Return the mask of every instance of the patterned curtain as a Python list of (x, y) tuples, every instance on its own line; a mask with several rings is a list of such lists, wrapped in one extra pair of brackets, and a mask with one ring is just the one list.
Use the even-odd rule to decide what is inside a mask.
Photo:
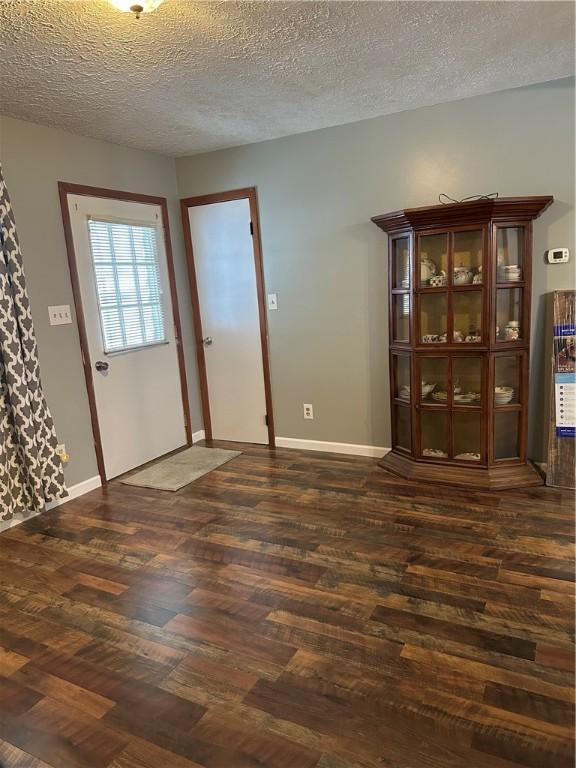
[(46, 501), (52, 501), (67, 495), (61, 462), (56, 452), (57, 440), (52, 419), (42, 391), (36, 342), (25, 281), (22, 258), (17, 236), (14, 217), (0, 164), (0, 519), (7, 520), (15, 515), (44, 511)]

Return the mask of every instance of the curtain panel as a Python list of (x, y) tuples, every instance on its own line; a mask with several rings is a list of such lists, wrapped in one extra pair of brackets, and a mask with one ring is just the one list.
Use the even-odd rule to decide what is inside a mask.
[(18, 514), (38, 513), (44, 510), (46, 502), (67, 496), (61, 460), (56, 453), (57, 440), (53, 422), (42, 391), (36, 341), (26, 286), (22, 259), (13, 212), (0, 164), (0, 519), (7, 520)]

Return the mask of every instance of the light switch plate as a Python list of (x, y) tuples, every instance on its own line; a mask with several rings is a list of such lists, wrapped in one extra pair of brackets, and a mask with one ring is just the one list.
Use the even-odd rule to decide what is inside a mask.
[(60, 305), (56, 306), (49, 306), (48, 308), (50, 325), (57, 325), (70, 324), (72, 320), (70, 305)]
[(277, 294), (275, 293), (269, 293), (268, 296), (268, 310), (274, 311), (273, 310), (278, 310), (278, 303)]

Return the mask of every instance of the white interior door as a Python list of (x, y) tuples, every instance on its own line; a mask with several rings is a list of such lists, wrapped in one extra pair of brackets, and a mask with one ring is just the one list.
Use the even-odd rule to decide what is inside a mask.
[(197, 206), (188, 208), (199, 300), (208, 388), (212, 437), (216, 439), (267, 444), (269, 439), (266, 423), (266, 403), (255, 264), (252, 238), (250, 205), (248, 198)]
[(69, 194), (68, 200), (83, 310), (94, 383), (95, 397), (106, 475), (110, 479), (186, 444), (186, 431), (163, 231), (160, 206)]

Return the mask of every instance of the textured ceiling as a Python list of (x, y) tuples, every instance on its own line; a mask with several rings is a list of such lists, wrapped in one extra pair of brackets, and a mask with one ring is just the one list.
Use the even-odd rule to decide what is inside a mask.
[(172, 155), (184, 155), (268, 139), (517, 86), (564, 77), (574, 72), (574, 5), (570, 2), (201, 2), (190, 0), (165, 0), (158, 10), (137, 20), (114, 9), (106, 0), (0, 0), (0, 111), (6, 115), (65, 128), (73, 132)]

